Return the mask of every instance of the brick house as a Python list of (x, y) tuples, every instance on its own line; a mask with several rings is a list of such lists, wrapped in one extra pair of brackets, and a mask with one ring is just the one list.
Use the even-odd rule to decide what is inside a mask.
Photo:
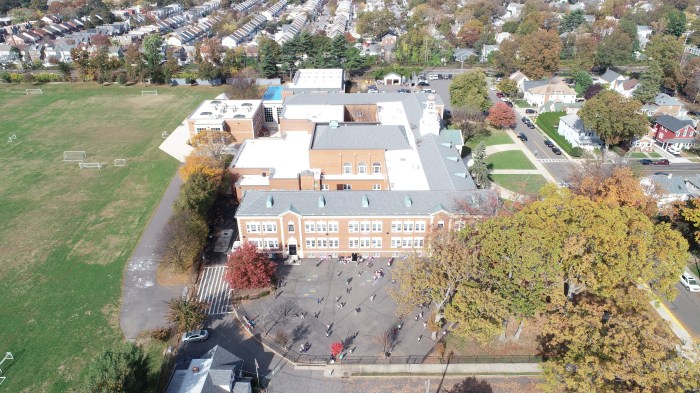
[(691, 120), (682, 120), (670, 115), (661, 115), (656, 121), (653, 127), (655, 131), (654, 138), (659, 145), (664, 149), (674, 154), (679, 154), (681, 150), (692, 148), (700, 146), (700, 140)]

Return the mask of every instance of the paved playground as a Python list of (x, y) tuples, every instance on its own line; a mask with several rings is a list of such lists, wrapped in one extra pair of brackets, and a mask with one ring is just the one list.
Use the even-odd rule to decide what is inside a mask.
[[(393, 356), (425, 356), (435, 344), (424, 324), (429, 315), (429, 308), (423, 308), (423, 320), (419, 317), (422, 308), (416, 307), (414, 312), (400, 320), (396, 312), (397, 306), (388, 294), (389, 289), (396, 285), (392, 280), (392, 267), (387, 267), (387, 258), (375, 258), (371, 267), (367, 263), (339, 262), (337, 258), (330, 260), (304, 259), (299, 266), (280, 266), (278, 272), (282, 284), (277, 293), (255, 301), (245, 302), (239, 310), (252, 319), (258, 331), (274, 339), (280, 330), (289, 338), (288, 347), (299, 353), (302, 345), (307, 344), (306, 355), (329, 356), (331, 344), (335, 342), (343, 342), (345, 349), (343, 358), (361, 356), (381, 356), (385, 346), (376, 337), (395, 328), (395, 338), (386, 350)], [(404, 260), (396, 259), (391, 266), (399, 264)], [(383, 277), (376, 272), (381, 269)]]

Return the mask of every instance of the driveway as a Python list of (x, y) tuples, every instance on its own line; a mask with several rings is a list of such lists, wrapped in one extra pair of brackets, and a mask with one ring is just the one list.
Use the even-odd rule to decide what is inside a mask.
[(161, 231), (172, 214), (172, 206), (179, 193), (179, 188), (182, 182), (177, 174), (175, 174), (149, 222), (141, 236), (138, 244), (132, 255), (124, 275), (121, 307), (119, 319), (120, 325), (126, 339), (131, 340), (135, 339), (141, 331), (155, 329), (166, 325), (165, 316), (168, 308), (165, 302), (182, 294), (186, 286), (182, 285), (165, 287), (157, 283), (156, 272), (159, 258), (157, 252), (159, 244)]

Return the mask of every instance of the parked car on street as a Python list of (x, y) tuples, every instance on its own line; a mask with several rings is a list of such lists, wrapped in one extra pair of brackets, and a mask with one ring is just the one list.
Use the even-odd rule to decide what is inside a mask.
[(556, 147), (552, 147), (551, 149), (554, 154), (557, 155), (561, 155), (562, 153), (560, 149)]
[(550, 140), (546, 139), (545, 138), (544, 143), (546, 146), (551, 148), (555, 146), (553, 144)]
[(419, 81), (417, 84), (417, 86), (430, 86), (428, 82), (424, 81)]
[(670, 161), (667, 159), (661, 159), (654, 162), (653, 165), (670, 165)]
[(536, 110), (532, 109), (526, 109), (525, 112), (527, 114), (535, 114), (537, 113)]
[(531, 122), (530, 122), (526, 124), (529, 129), (534, 129), (535, 127), (535, 125)]
[(193, 342), (204, 341), (208, 339), (209, 334), (207, 330), (195, 330), (193, 331), (187, 332), (182, 335), (182, 342)]
[(506, 105), (512, 108), (514, 106), (512, 102), (510, 101), (503, 101), (507, 104)]
[(650, 159), (642, 159), (639, 161), (641, 165), (650, 165), (654, 162)]
[(528, 140), (527, 136), (523, 133), (518, 133), (516, 137), (522, 141), (526, 141)]
[(686, 272), (685, 272), (681, 275), (680, 280), (681, 283), (688, 291), (693, 292), (700, 292), (700, 284), (690, 273)]

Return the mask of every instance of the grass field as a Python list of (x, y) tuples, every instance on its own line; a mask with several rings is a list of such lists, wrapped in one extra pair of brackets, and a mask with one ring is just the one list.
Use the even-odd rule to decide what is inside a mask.
[(506, 132), (502, 130), (493, 129), (489, 129), (490, 131), (489, 135), (481, 135), (477, 137), (467, 140), (464, 144), (472, 149), (480, 143), (484, 143), (485, 146), (497, 145), (508, 144), (513, 144), (514, 142)]
[(572, 150), (573, 148), (569, 142), (561, 135), (557, 132), (556, 128), (559, 123), (559, 118), (565, 115), (565, 112), (548, 112), (538, 115), (536, 123), (548, 136), (552, 140), (568, 154), (572, 156)]
[(490, 176), (493, 182), (511, 191), (522, 194), (531, 195), (537, 195), (539, 191), (547, 182), (543, 175), (504, 174), (492, 174)]
[(495, 153), (486, 157), (486, 163), (491, 165), (493, 169), (537, 169), (534, 165), (521, 150), (511, 150), (510, 151), (506, 151)]
[[(66, 392), (79, 384), (85, 367), (94, 355), (122, 340), (118, 322), (123, 269), (165, 188), (176, 171), (178, 163), (158, 149), (162, 130), (172, 131), (203, 99), (215, 97), (221, 90), (210, 88), (157, 88), (159, 96), (141, 96), (142, 87), (99, 86), (94, 84), (56, 84), (39, 86), (44, 95), (15, 94), (28, 86), (7, 85), (0, 88), (0, 138), (3, 142), (0, 151), (0, 247), (0, 289), (3, 307), (0, 322), (0, 352), (11, 351), (16, 359), (2, 365), (6, 380), (0, 388), (1, 392)], [(64, 150), (87, 150), (87, 161), (108, 164), (102, 169), (79, 169), (76, 162), (62, 162)], [(114, 158), (127, 158), (127, 167), (113, 167)], [(18, 135), (14, 143), (5, 142), (10, 134)]]

